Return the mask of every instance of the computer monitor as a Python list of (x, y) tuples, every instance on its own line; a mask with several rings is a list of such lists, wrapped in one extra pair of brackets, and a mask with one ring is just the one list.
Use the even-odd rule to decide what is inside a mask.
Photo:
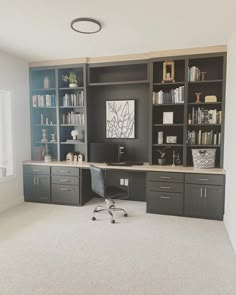
[(120, 145), (115, 143), (91, 143), (90, 146), (90, 161), (93, 162), (107, 163), (108, 162), (120, 162)]

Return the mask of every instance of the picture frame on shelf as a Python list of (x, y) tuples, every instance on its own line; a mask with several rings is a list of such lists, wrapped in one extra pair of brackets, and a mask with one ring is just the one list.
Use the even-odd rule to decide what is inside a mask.
[(175, 66), (173, 61), (167, 61), (163, 62), (163, 76), (162, 83), (167, 82), (175, 82)]
[(163, 112), (163, 122), (164, 126), (166, 124), (173, 124), (174, 120), (174, 113), (172, 112)]
[(169, 144), (176, 144), (177, 142), (177, 136), (167, 136), (166, 139), (166, 143)]

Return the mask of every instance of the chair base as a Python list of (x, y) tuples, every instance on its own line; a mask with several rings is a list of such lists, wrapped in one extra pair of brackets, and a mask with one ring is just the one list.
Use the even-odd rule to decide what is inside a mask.
[(106, 205), (106, 207), (101, 206), (97, 206), (94, 210), (93, 212), (94, 214), (91, 220), (95, 221), (96, 219), (95, 214), (103, 211), (107, 212), (110, 215), (111, 219), (111, 223), (115, 223), (115, 220), (113, 215), (113, 211), (123, 211), (124, 215), (124, 217), (128, 217), (128, 215), (126, 211), (124, 209), (115, 207), (115, 203), (113, 199), (105, 199)]

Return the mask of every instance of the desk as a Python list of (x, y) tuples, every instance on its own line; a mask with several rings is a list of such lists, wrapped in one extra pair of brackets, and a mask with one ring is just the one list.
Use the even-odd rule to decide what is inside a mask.
[(46, 163), (34, 161), (27, 161), (23, 163), (24, 171), (24, 189), (25, 201), (31, 201), (82, 206), (95, 195), (91, 192), (90, 173), (89, 168), (90, 164), (97, 166), (107, 171), (107, 178), (108, 184), (120, 185), (120, 179), (129, 179), (130, 200), (147, 201), (147, 213), (153, 213), (190, 216), (222, 220), (224, 211), (224, 196), (225, 170), (217, 168), (211, 169), (197, 169), (192, 167), (174, 166), (162, 166), (145, 164), (140, 166), (109, 166), (103, 163), (72, 163), (55, 161)]

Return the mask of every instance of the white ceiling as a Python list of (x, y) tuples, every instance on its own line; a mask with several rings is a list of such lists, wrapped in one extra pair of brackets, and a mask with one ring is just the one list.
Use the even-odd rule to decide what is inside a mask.
[[(0, 0), (0, 49), (22, 57), (30, 61), (103, 56), (116, 55), (173, 49), (219, 45), (227, 44), (233, 31), (236, 30), (236, 0), (216, 0), (125, 0), (72, 0), (68, 1), (56, 0)], [(71, 20), (79, 17), (94, 17), (103, 23), (103, 30), (94, 35), (82, 35), (70, 29)]]

